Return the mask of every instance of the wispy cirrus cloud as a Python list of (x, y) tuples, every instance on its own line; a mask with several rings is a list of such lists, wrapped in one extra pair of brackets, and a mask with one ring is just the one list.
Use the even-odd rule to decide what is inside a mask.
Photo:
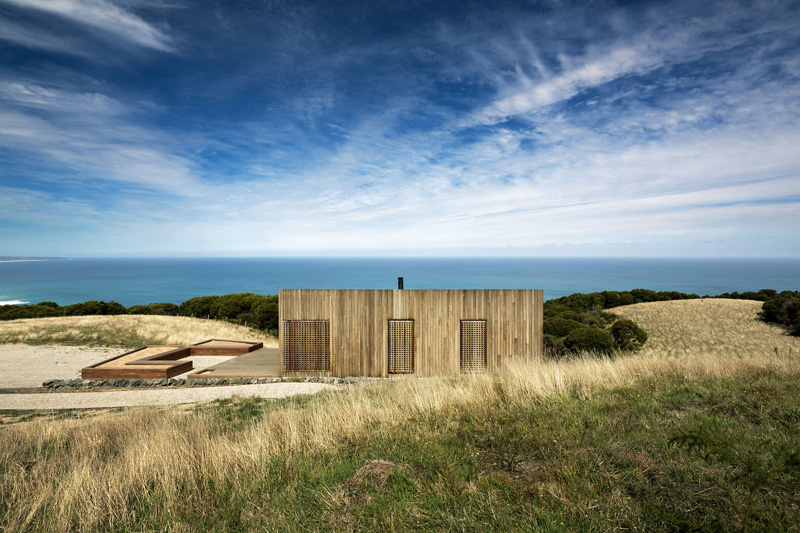
[[(85, 25), (110, 36), (144, 47), (164, 51), (174, 51), (170, 37), (162, 30), (152, 25), (133, 13), (105, 0), (0, 0), (0, 3), (10, 4), (24, 9), (48, 13), (76, 23)], [(47, 36), (42, 40), (38, 39), (34, 40), (6, 25), (7, 29), (0, 36), (28, 46), (37, 46), (37, 41), (47, 48), (54, 48), (54, 37)]]
[(566, 58), (561, 59), (566, 63), (559, 74), (543, 76), (540, 80), (533, 80), (521, 72), (514, 87), (505, 91), (509, 93), (478, 112), (474, 120), (477, 124), (489, 125), (498, 123), (519, 115), (523, 115), (549, 105), (568, 100), (586, 89), (627, 76), (643, 73), (663, 65), (663, 60), (645, 46), (621, 46), (603, 53), (600, 57), (579, 61)]
[(0, 145), (19, 154), (28, 153), (44, 157), (46, 165), (60, 165), (69, 171), (51, 178), (61, 183), (76, 179), (85, 184), (92, 182), (117, 182), (145, 190), (166, 192), (180, 196), (195, 196), (202, 193), (204, 184), (193, 171), (194, 163), (188, 159), (172, 152), (164, 145), (174, 142), (163, 135), (137, 124), (132, 108), (102, 93), (80, 93), (56, 87), (49, 87), (26, 80), (0, 82)]

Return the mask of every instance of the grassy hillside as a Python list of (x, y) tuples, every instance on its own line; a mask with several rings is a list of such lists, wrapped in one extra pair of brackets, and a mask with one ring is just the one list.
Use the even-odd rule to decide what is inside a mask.
[(133, 347), (151, 344), (190, 344), (211, 338), (230, 339), (253, 341), (263, 341), (266, 346), (277, 345), (277, 340), (262, 331), (221, 321), (186, 317), (147, 315), (114, 315), (110, 316), (82, 316), (23, 319), (0, 322), (0, 343), (50, 344)]
[(713, 299), (681, 300), (663, 302), (643, 303), (615, 308), (611, 312), (635, 321), (649, 333), (649, 339), (644, 348), (645, 355), (673, 357), (702, 356), (709, 354), (724, 354), (729, 357), (744, 358), (761, 357), (771, 352), (792, 350), (797, 355), (800, 351), (800, 338), (788, 336), (781, 329), (756, 319), (763, 303), (748, 300)]
[(707, 302), (693, 301), (680, 311), (660, 311), (668, 302), (614, 310), (621, 314), (646, 309), (653, 348), (634, 355), (613, 359), (592, 357), (512, 367), (501, 374), (406, 380), (356, 386), (312, 397), (276, 402), (245, 399), (212, 403), (191, 409), (136, 409), (102, 416), (36, 420), (0, 427), (0, 522), (12, 530), (276, 530), (539, 530), (543, 531), (672, 530), (793, 530), (800, 521), (800, 358), (795, 344), (776, 327), (764, 326), (761, 349), (732, 351), (742, 330), (752, 327), (757, 309), (729, 307), (726, 314), (715, 308), (704, 337), (684, 342), (679, 335), (696, 335), (699, 319), (710, 312)]

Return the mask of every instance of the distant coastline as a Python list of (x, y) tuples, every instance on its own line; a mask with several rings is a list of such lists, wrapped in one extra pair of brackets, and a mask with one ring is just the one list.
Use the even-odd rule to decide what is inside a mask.
[(0, 256), (0, 262), (18, 262), (41, 261), (63, 261), (68, 260), (68, 258), (60, 257), (38, 257), (16, 256)]

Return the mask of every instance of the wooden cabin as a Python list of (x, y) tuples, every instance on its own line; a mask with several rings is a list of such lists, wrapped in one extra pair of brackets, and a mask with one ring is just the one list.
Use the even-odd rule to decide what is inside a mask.
[(286, 289), (279, 292), (279, 337), (282, 375), (288, 376), (360, 376), (383, 377), (406, 374), (419, 375), (454, 375), (464, 372), (494, 372), (500, 370), (505, 362), (513, 358), (541, 360), (543, 347), (543, 290), (326, 290)]

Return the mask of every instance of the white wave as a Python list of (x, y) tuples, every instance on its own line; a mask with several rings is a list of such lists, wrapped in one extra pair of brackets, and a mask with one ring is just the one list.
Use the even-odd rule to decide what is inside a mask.
[(0, 305), (14, 305), (27, 304), (30, 302), (17, 300), (12, 300), (4, 301), (0, 300)]

